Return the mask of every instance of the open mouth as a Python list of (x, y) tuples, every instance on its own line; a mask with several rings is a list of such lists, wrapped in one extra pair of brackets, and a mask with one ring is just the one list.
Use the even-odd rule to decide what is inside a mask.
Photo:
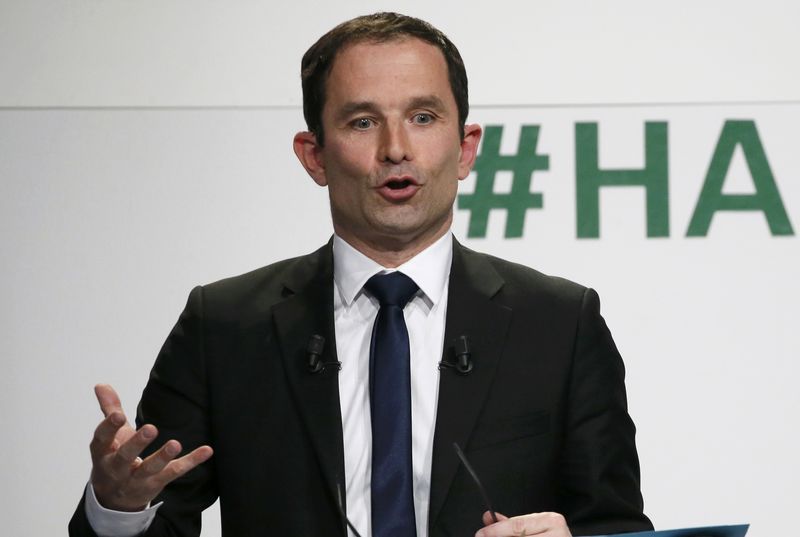
[(388, 201), (392, 203), (403, 203), (413, 198), (421, 187), (413, 177), (393, 177), (385, 180), (385, 182), (378, 188), (378, 192)]
[(400, 190), (412, 185), (412, 181), (407, 179), (399, 179), (397, 180), (391, 180), (386, 183), (387, 187), (392, 190)]

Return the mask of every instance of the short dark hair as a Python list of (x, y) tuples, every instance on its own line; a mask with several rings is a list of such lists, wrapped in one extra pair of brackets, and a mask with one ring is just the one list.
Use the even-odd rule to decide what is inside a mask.
[(447, 65), (450, 85), (458, 108), (460, 134), (462, 138), (469, 109), (467, 76), (463, 61), (457, 48), (442, 32), (423, 20), (391, 12), (382, 12), (369, 15), (361, 16), (341, 23), (321, 37), (303, 56), (301, 64), (301, 73), (304, 115), (308, 129), (314, 134), (321, 147), (324, 143), (322, 120), (322, 111), (325, 101), (325, 85), (337, 54), (348, 45), (364, 41), (380, 43), (407, 37), (418, 38), (435, 46), (442, 51)]

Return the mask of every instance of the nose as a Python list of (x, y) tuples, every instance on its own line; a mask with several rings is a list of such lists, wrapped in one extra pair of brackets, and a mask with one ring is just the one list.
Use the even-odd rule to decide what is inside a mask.
[(379, 150), (379, 160), (382, 162), (398, 164), (406, 160), (412, 160), (413, 157), (407, 130), (404, 122), (399, 121), (397, 122), (387, 122), (381, 132), (381, 142)]

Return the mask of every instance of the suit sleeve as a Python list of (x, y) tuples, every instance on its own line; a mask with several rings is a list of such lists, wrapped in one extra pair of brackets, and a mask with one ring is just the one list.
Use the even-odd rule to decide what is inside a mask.
[(594, 290), (587, 289), (583, 296), (577, 329), (567, 399), (565, 439), (560, 468), (561, 504), (572, 532), (576, 535), (591, 535), (653, 529), (652, 525), (643, 512), (643, 502), (640, 490), (640, 473), (635, 441), (635, 427), (628, 413), (624, 380), (625, 374), (624, 365), (600, 312), (599, 298)]
[[(137, 428), (146, 423), (155, 424), (160, 434), (142, 455), (144, 459), (171, 438), (180, 441), (184, 454), (204, 444), (213, 445), (209, 420), (209, 395), (204, 347), (205, 324), (202, 287), (197, 287), (191, 292), (186, 307), (162, 348), (152, 370), (137, 410)], [(202, 511), (217, 499), (213, 458), (169, 484), (152, 503), (163, 502), (148, 530), (143, 534), (147, 537), (195, 537), (200, 535)], [(69, 536), (74, 537), (95, 537), (86, 517), (84, 504), (82, 500), (69, 525)]]

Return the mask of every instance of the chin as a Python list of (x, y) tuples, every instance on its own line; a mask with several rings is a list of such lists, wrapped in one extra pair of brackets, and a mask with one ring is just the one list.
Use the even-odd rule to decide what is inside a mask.
[(440, 224), (440, 225), (423, 224), (418, 222), (384, 222), (379, 226), (375, 226), (379, 234), (388, 240), (393, 239), (403, 244), (408, 244), (421, 239), (437, 236), (448, 228)]

